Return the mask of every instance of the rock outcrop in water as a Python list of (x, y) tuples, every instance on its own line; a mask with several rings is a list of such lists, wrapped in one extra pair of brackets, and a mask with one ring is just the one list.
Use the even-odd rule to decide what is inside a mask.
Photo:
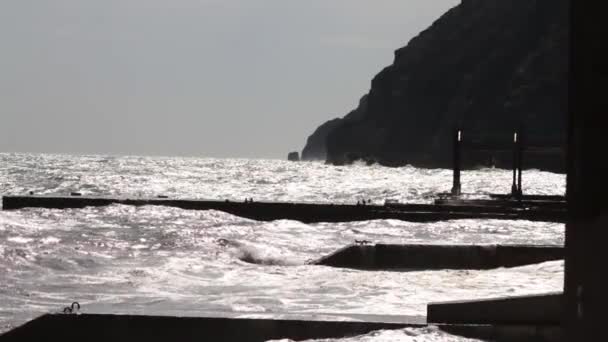
[(288, 161), (298, 161), (300, 160), (299, 153), (297, 152), (291, 152), (289, 153), (288, 154), (288, 158), (287, 156)]
[(512, 154), (509, 144), (514, 130), (522, 123), (525, 129), (527, 146), (535, 147), (524, 154), (524, 167), (563, 171), (566, 130), (569, 12), (567, 0), (463, 0), (461, 4), (451, 9), (424, 31), (395, 53), (394, 63), (383, 70), (372, 80), (371, 89), (357, 109), (342, 119), (334, 119), (322, 125), (310, 136), (302, 154), (303, 159), (325, 158), (328, 163), (341, 164), (357, 159), (375, 160), (384, 165), (396, 166), (407, 164), (423, 167), (451, 167), (452, 130), (457, 126), (463, 128), (465, 141), (475, 140), (484, 144), (503, 143), (503, 147), (474, 152), (465, 152), (463, 158), (465, 168), (483, 164), (492, 159), (497, 167), (511, 167)]

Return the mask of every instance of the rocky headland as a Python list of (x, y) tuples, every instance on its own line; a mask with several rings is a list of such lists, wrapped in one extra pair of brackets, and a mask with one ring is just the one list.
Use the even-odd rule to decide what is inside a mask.
[(511, 168), (512, 158), (511, 142), (515, 129), (523, 127), (525, 142), (524, 167), (563, 172), (565, 168), (566, 118), (568, 92), (569, 14), (568, 0), (463, 0), (459, 5), (451, 9), (403, 47), (396, 50), (393, 64), (380, 71), (372, 80), (370, 92), (363, 96), (358, 107), (344, 117), (331, 120), (323, 124), (310, 136), (302, 153), (302, 160), (325, 159), (328, 163), (343, 164), (359, 160), (390, 166), (411, 165), (422, 167), (451, 167), (453, 132), (455, 128), (462, 128), (464, 141), (487, 146), (484, 150), (464, 151), (463, 156), (464, 167), (488, 166), (489, 160), (496, 167)]

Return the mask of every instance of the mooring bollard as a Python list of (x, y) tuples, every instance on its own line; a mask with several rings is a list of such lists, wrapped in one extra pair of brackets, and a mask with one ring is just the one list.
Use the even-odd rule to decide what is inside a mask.
[(460, 160), (460, 153), (462, 137), (462, 130), (458, 129), (455, 132), (453, 147), (453, 186), (451, 192), (452, 196), (461, 196), (461, 190), (460, 173), (461, 169)]

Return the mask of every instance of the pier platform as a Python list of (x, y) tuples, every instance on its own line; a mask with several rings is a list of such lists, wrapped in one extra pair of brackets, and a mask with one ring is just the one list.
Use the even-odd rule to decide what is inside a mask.
[(442, 204), (392, 204), (378, 205), (369, 204), (363, 205), (347, 204), (278, 202), (256, 201), (250, 202), (222, 200), (184, 199), (170, 199), (165, 197), (149, 198), (66, 195), (27, 195), (23, 196), (2, 196), (3, 211), (26, 208), (38, 208), (61, 209), (105, 206), (119, 204), (139, 206), (148, 205), (168, 206), (191, 210), (218, 210), (238, 216), (261, 221), (268, 221), (284, 219), (295, 220), (307, 223), (322, 222), (342, 222), (393, 219), (415, 222), (429, 222), (462, 219), (493, 219), (555, 222), (564, 223), (567, 217), (565, 209), (534, 206), (507, 207), (472, 203), (456, 205), (452, 203)]

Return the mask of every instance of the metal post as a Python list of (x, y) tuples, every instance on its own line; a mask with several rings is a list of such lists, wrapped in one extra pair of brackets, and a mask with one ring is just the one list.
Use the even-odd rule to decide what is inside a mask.
[(517, 184), (518, 192), (518, 196), (520, 200), (522, 199), (523, 195), (522, 180), (523, 162), (524, 139), (523, 135), (523, 131), (520, 127), (518, 134), (519, 133), (517, 148), (518, 152), (518, 186)]
[(453, 144), (453, 186), (451, 192), (453, 196), (460, 196), (461, 192), (460, 171), (461, 171), (460, 158), (460, 152), (462, 137), (462, 132), (460, 129), (456, 129)]
[(513, 141), (513, 174), (512, 185), (511, 196), (513, 197), (517, 197), (518, 195), (518, 187), (516, 182), (518, 166), (518, 133), (517, 130), (514, 134)]

